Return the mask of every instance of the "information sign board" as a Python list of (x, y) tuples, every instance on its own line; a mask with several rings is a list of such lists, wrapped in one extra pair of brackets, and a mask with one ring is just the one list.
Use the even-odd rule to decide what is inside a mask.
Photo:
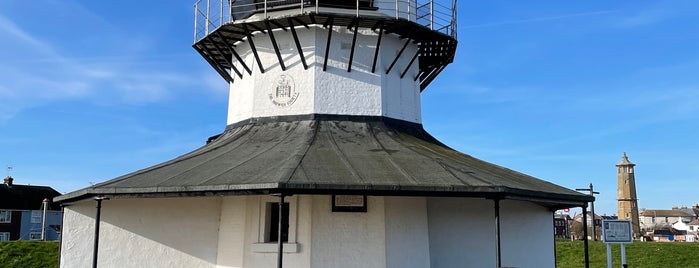
[(602, 220), (603, 242), (606, 243), (632, 243), (633, 239), (631, 224), (631, 222), (627, 220)]

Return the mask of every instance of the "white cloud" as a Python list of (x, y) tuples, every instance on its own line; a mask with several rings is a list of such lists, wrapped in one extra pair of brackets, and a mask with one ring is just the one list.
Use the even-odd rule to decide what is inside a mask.
[[(0, 56), (7, 59), (0, 62), (0, 122), (8, 120), (25, 109), (56, 101), (71, 100), (85, 100), (111, 104), (140, 104), (171, 99), (178, 91), (201, 90), (217, 95), (227, 88), (224, 82), (215, 87), (210, 76), (201, 76), (195, 75), (206, 71), (185, 70), (178, 62), (190, 59), (194, 52), (169, 55), (153, 55), (147, 52), (157, 50), (157, 42), (150, 40), (131, 40), (114, 29), (114, 34), (108, 31), (86, 32), (83, 36), (91, 41), (97, 39), (103, 41), (90, 46), (111, 43), (125, 43), (123, 47), (115, 48), (96, 47), (95, 52), (84, 46), (74, 49), (70, 47), (85, 40), (65, 40), (51, 41), (40, 31), (46, 28), (35, 29), (22, 27), (21, 21), (15, 21), (0, 13), (0, 35), (9, 37), (0, 44)], [(73, 3), (69, 9), (77, 11), (86, 24), (95, 23), (109, 25), (92, 12)]]
[(499, 26), (508, 25), (513, 25), (527, 23), (531, 23), (548, 21), (559, 20), (574, 18), (578, 17), (597, 16), (617, 12), (616, 10), (600, 10), (598, 11), (585, 12), (577, 13), (572, 13), (559, 15), (535, 17), (519, 19), (507, 20), (495, 22), (479, 24), (471, 25), (459, 26), (459, 29), (463, 29), (482, 28)]

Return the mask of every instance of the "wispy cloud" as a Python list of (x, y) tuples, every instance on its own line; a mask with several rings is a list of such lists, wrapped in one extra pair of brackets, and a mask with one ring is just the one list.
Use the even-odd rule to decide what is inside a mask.
[(628, 28), (649, 25), (661, 22), (671, 17), (672, 14), (668, 10), (659, 8), (654, 8), (650, 9), (646, 9), (634, 12), (633, 14), (627, 14), (620, 17), (616, 25), (617, 27), (624, 28)]
[(530, 23), (548, 21), (560, 20), (581, 17), (596, 16), (618, 12), (615, 10), (601, 10), (597, 11), (587, 12), (566, 14), (553, 16), (547, 16), (528, 18), (512, 20), (507, 20), (496, 22), (480, 24), (460, 26), (458, 28), (462, 29), (483, 28), (500, 26), (517, 24)]
[[(113, 50), (111, 56), (103, 51), (93, 55), (84, 47), (71, 49), (72, 43), (65, 39), (58, 43), (46, 39), (39, 29), (23, 28), (23, 24), (0, 13), (0, 35), (8, 37), (0, 45), (0, 55), (3, 59), (0, 63), (0, 122), (10, 119), (24, 109), (62, 100), (83, 100), (113, 103), (138, 104), (168, 100), (178, 91), (189, 90), (210, 91), (217, 95), (226, 87), (224, 83), (214, 85), (210, 78), (208, 69), (196, 70), (186, 70), (176, 63), (190, 58), (194, 53), (188, 54), (184, 52), (178, 55), (167, 55), (149, 56), (148, 50), (155, 50), (157, 46), (151, 41), (132, 41), (142, 44), (149, 44), (150, 48), (141, 45), (133, 46), (126, 45)], [(105, 43), (133, 42), (115, 29), (116, 34), (107, 32), (85, 33), (86, 38), (98, 38)], [(72, 6), (70, 10), (77, 10), (90, 22), (108, 24), (97, 15), (80, 6)], [(83, 40), (72, 40), (77, 44)]]

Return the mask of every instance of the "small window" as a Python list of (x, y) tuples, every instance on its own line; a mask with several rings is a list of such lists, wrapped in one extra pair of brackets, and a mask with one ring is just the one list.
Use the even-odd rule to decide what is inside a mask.
[(0, 210), (0, 223), (10, 223), (11, 221), (11, 211), (5, 210)]
[(41, 223), (42, 221), (42, 212), (40, 211), (32, 211), (31, 216), (31, 223)]
[(42, 236), (41, 238), (41, 232), (30, 232), (30, 240), (41, 240)]
[(0, 232), (0, 241), (9, 241), (10, 239), (10, 233), (8, 232)]
[[(267, 209), (268, 221), (266, 225), (266, 229), (265, 242), (278, 242), (280, 237), (279, 232), (279, 203), (267, 203)], [(289, 242), (289, 203), (284, 203), (282, 209), (282, 227), (281, 242)]]

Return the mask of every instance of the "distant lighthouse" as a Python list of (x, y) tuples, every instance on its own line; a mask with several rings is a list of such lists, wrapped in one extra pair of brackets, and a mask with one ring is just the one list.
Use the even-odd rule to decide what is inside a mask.
[(617, 168), (618, 196), (618, 218), (624, 220), (630, 220), (632, 223), (632, 227), (635, 238), (639, 238), (641, 234), (640, 230), (639, 221), (638, 202), (636, 190), (635, 179), (634, 163), (630, 162), (625, 152), (620, 161), (616, 166)]

